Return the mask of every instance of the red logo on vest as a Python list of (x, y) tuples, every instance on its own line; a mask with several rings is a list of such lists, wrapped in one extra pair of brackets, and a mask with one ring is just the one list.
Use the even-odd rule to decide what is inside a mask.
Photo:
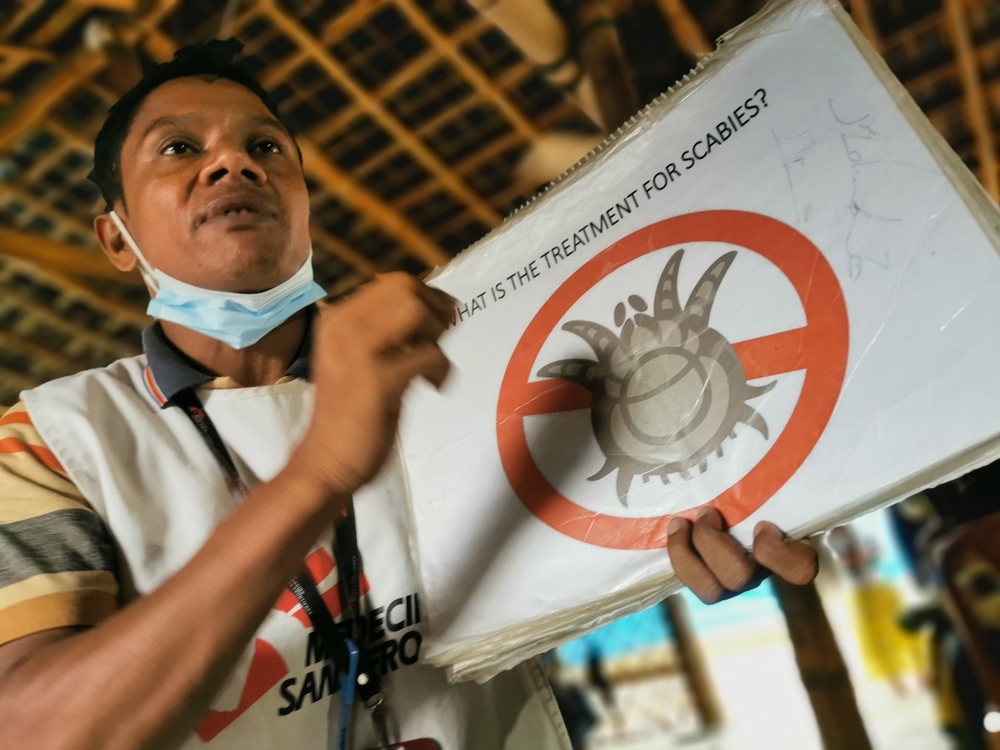
[[(255, 644), (255, 651), (238, 706), (230, 711), (212, 711), (198, 728), (197, 735), (207, 744), (250, 708), (289, 673), (289, 669), (277, 649), (265, 640), (257, 637)], [(322, 548), (310, 554), (306, 559), (306, 566), (315, 581), (322, 582), (332, 573), (336, 566), (330, 555)], [(293, 594), (285, 589), (272, 609), (290, 614), (307, 629), (313, 625)], [(335, 584), (321, 595), (335, 619), (341, 615), (339, 584)], [(361, 595), (366, 594), (370, 587), (366, 577), (361, 575)]]

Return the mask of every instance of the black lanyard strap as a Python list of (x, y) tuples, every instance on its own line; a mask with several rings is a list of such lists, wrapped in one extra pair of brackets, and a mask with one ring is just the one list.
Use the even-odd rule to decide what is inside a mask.
[[(359, 645), (359, 665), (356, 689), (359, 696), (370, 709), (377, 725), (384, 723), (381, 711), (381, 680), (378, 671), (372, 667), (366, 644), (361, 637), (364, 633), (360, 625), (360, 583), (362, 572), (362, 563), (357, 540), (356, 524), (353, 508), (348, 507), (343, 518), (335, 526), (334, 553), (338, 569), (339, 584), (338, 591), (349, 637)], [(314, 629), (333, 660), (339, 674), (343, 675), (348, 673), (348, 648), (346, 639), (318, 590), (316, 584), (308, 570), (303, 570), (287, 585), (313, 624)], [(171, 399), (191, 420), (223, 471), (230, 491), (241, 500), (249, 491), (220, 435), (193, 389), (184, 389)], [(378, 726), (380, 733), (384, 735), (383, 726)]]

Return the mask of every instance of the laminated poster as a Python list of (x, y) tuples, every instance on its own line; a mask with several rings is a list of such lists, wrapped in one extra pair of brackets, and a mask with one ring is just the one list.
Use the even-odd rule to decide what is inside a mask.
[(825, 529), (993, 460), (1000, 452), (1000, 213), (834, 0), (794, 0), (774, 4), (724, 38), (715, 54), (527, 207), (435, 275), (432, 282), (462, 301), (443, 346), (456, 368), (442, 394), (422, 384), (408, 393), (401, 439), (411, 491), (412, 551), (419, 567), (430, 630), (424, 656), (456, 679), (483, 679), (526, 658), (653, 603), (678, 587), (666, 554), (667, 521), (711, 503), (721, 511), (741, 542), (750, 545), (754, 522), (767, 518), (796, 538)]

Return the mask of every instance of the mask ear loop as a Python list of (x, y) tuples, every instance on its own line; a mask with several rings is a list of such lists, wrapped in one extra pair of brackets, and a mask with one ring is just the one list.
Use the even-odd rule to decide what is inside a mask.
[(159, 285), (155, 278), (154, 270), (147, 261), (121, 219), (113, 209), (108, 213), (122, 234), (126, 242), (136, 255), (139, 262), (140, 272), (145, 282), (150, 288), (155, 296), (159, 291)]

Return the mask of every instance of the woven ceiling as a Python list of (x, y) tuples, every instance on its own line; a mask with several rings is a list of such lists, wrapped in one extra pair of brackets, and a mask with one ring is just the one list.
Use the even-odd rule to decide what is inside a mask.
[[(0, 0), (0, 323), (0, 404), (14, 402), (20, 389), (138, 352), (147, 296), (137, 276), (122, 276), (105, 260), (92, 235), (91, 220), (105, 207), (96, 188), (87, 181), (93, 140), (111, 104), (138, 79), (144, 66), (169, 59), (179, 46), (234, 35), (245, 43), (244, 62), (275, 99), (302, 148), (311, 198), (317, 279), (335, 298), (383, 270), (402, 269), (416, 274), (445, 261), (480, 237), (540, 187), (516, 167), (545, 133), (599, 134), (600, 130), (498, 27), (460, 0)], [(1000, 120), (1000, 0), (853, 0), (848, 4), (859, 24), (942, 133), (997, 197), (996, 127)], [(750, 0), (614, 0), (608, 3), (640, 104), (664, 90), (691, 67), (692, 29), (675, 22), (679, 7), (697, 27), (694, 36), (713, 38), (752, 15), (763, 3)], [(565, 14), (572, 2), (552, 2)]]

